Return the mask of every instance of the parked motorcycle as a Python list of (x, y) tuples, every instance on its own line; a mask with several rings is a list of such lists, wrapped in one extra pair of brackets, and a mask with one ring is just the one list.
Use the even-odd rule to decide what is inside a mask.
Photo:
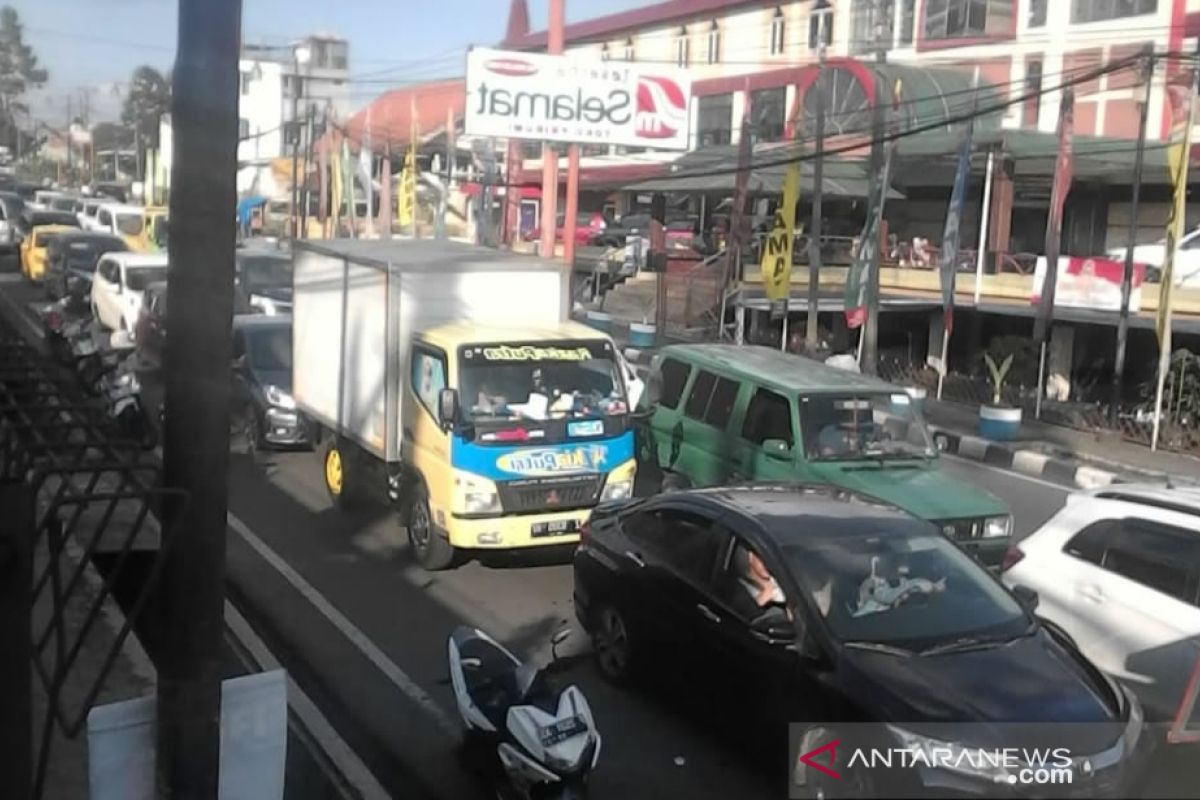
[[(461, 625), (451, 634), (448, 644), (450, 675), (458, 708), (466, 728), (465, 745), (470, 756), (480, 759), (485, 770), (495, 776), (495, 789), (501, 797), (529, 800), (585, 798), (588, 777), (597, 764), (602, 741), (585, 695), (573, 685), (558, 693), (550, 687), (545, 670), (524, 663), (483, 631)], [(552, 665), (557, 659), (557, 648), (571, 632), (562, 630), (552, 638)]]
[(81, 302), (78, 298), (69, 294), (42, 307), (39, 314), (42, 324), (44, 339), (53, 357), (62, 363), (70, 363), (71, 359), (70, 341), (83, 329), (91, 324), (91, 317), (86, 302)]

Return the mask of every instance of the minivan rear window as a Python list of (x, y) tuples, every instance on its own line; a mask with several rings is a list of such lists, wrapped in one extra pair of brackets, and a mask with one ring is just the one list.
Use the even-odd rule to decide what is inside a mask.
[(661, 406), (672, 409), (676, 408), (682, 396), (690, 371), (689, 365), (679, 361), (667, 358), (660, 367), (660, 374), (662, 383), (661, 396), (658, 402)]

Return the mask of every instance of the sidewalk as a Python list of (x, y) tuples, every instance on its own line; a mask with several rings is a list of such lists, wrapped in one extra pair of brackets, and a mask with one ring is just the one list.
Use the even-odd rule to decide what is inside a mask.
[[(978, 407), (970, 405), (927, 399), (924, 405), (925, 418), (944, 452), (1073, 487), (1096, 488), (1119, 482), (1165, 482), (1168, 478), (1186, 483), (1200, 484), (1200, 459), (1168, 451), (1151, 452), (1147, 447), (1125, 441), (1115, 432), (1090, 432), (1029, 420), (1023, 421), (1017, 441), (1001, 443), (978, 436)], [(614, 321), (612, 335), (631, 363), (642, 373), (648, 368), (656, 349), (629, 348), (627, 341), (627, 327)]]

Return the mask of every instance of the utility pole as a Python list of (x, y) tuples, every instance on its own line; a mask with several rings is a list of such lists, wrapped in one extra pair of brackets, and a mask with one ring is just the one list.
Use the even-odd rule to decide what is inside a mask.
[(189, 301), (170, 305), (166, 320), (167, 340), (164, 353), (165, 415), (163, 455), (165, 487), (186, 492), (184, 502), (170, 495), (164, 501), (164, 535), (172, 544), (165, 553), (155, 604), (171, 624), (165, 627), (157, 681), (156, 796), (190, 800), (215, 800), (218, 792), (228, 465), (234, 245), (237, 152), (241, 0), (179, 0), (177, 49), (172, 96), (173, 144), (170, 283), (174, 292)]
[(819, 37), (817, 77), (811, 87), (816, 99), (814, 183), (809, 243), (809, 258), (806, 335), (806, 348), (811, 356), (818, 346), (819, 292), (819, 278), (822, 258), (821, 247), (823, 204), (823, 168), (825, 124), (825, 99), (821, 83), (824, 72), (826, 49), (823, 37)]
[[(867, 314), (862, 333), (862, 353), (860, 362), (862, 371), (870, 376), (878, 373), (878, 318), (880, 306), (880, 270), (882, 259), (882, 245), (873, 248), (873, 257), (870, 265), (866, 289)], [(882, 141), (884, 130), (884, 109), (878, 97), (872, 111), (872, 142), (870, 160), (873, 180), (883, 180), (882, 169), (884, 159), (884, 145)], [(891, 25), (884, 22), (885, 0), (876, 0), (873, 13), (877, 65), (886, 64), (887, 43), (883, 33), (891, 31)], [(879, 201), (883, 202), (887, 195), (886, 185), (879, 188)], [(883, 226), (874, 234), (883, 239)], [(860, 242), (860, 248), (866, 243)]]
[(304, 163), (304, 179), (302, 183), (301, 234), (300, 238), (308, 238), (308, 225), (309, 207), (311, 203), (311, 198), (307, 180), (313, 156), (314, 144), (315, 110), (310, 101), (306, 108), (306, 153)]
[(1110, 425), (1115, 429), (1118, 423), (1126, 355), (1133, 273), (1134, 269), (1133, 258), (1137, 240), (1141, 184), (1142, 182), (1148, 114), (1153, 82), (1154, 66), (1154, 56), (1152, 48), (1147, 48), (1142, 66), (1145, 83), (1145, 95), (1139, 110), (1139, 129), (1131, 192), (1130, 218), (1121, 289), (1121, 304), (1117, 330), (1117, 335), (1109, 414)]
[(299, 217), (298, 213), (300, 180), (298, 169), (298, 156), (300, 133), (300, 125), (298, 117), (298, 106), (301, 89), (300, 79), (299, 56), (294, 54), (293, 61), (294, 69), (292, 86), (291, 109), (289, 128), (291, 136), (292, 154), (292, 184), (290, 226), (291, 237), (293, 241), (298, 238), (298, 229)]
[[(541, 243), (541, 254), (543, 258), (552, 259), (555, 255), (558, 182), (558, 151), (551, 142), (543, 142), (542, 158), (543, 164), (541, 223), (540, 231)], [(557, 55), (563, 53), (564, 39), (565, 0), (550, 0), (548, 32), (548, 54)], [(564, 219), (564, 232), (570, 231), (568, 238), (573, 238), (573, 229), (567, 227), (574, 222)]]
[(66, 108), (67, 112), (66, 121), (65, 138), (67, 161), (66, 181), (70, 183), (73, 169), (73, 154), (72, 125), (73, 99), (72, 95), (68, 94), (66, 100)]

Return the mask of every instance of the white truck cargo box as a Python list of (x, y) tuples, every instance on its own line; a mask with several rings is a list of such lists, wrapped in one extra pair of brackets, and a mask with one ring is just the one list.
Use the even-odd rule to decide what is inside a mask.
[(527, 256), (460, 243), (431, 240), (332, 240), (297, 242), (294, 247), (293, 394), (301, 410), (327, 428), (353, 440), (373, 454), (388, 461), (400, 460), (402, 381), (406, 379), (410, 338), (415, 331), (450, 322), (464, 321), (479, 325), (544, 324), (567, 320), (570, 309), (570, 273), (567, 266)]

